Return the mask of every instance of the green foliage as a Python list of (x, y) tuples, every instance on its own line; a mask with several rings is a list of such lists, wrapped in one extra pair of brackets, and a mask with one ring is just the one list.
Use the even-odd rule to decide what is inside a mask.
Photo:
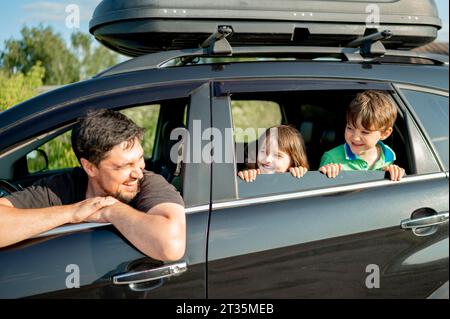
[[(266, 129), (275, 125), (279, 125), (282, 121), (282, 117), (279, 105), (277, 103), (268, 101), (237, 101), (232, 101), (232, 110), (233, 124), (234, 128), (240, 128), (244, 130), (249, 129), (253, 129), (256, 134), (258, 134), (258, 129)], [(239, 143), (246, 142), (250, 142), (255, 139), (241, 132), (237, 131), (235, 134), (235, 142)]]
[(71, 35), (71, 40), (73, 52), (78, 56), (79, 64), (79, 75), (81, 79), (85, 79), (91, 77), (96, 74), (105, 69), (118, 63), (119, 59), (119, 55), (109, 50), (105, 47), (100, 45), (93, 46), (92, 39), (90, 35), (78, 32)]
[(144, 106), (127, 109), (121, 112), (132, 120), (139, 126), (145, 129), (144, 138), (142, 144), (144, 151), (145, 157), (150, 157), (152, 154), (155, 138), (157, 123), (160, 109), (160, 105), (151, 105), (147, 106)]
[(108, 51), (105, 47), (98, 45), (94, 45), (91, 36), (78, 32), (73, 34), (71, 40), (71, 47), (68, 47), (60, 34), (55, 33), (52, 27), (40, 25), (37, 27), (23, 27), (21, 31), (21, 40), (11, 39), (5, 41), (5, 49), (0, 56), (0, 64), (2, 69), (10, 75), (21, 73), (28, 73), (40, 60), (45, 70), (45, 76), (43, 82), (46, 85), (59, 85), (71, 83), (91, 77), (100, 71), (117, 63), (118, 61), (118, 54)]
[(45, 69), (44, 85), (54, 85), (74, 82), (80, 79), (78, 71), (78, 62), (76, 57), (67, 47), (60, 34), (55, 34), (52, 28), (48, 26), (46, 27), (40, 25), (36, 27), (29, 28), (25, 26), (21, 31), (21, 40), (10, 39), (5, 42), (5, 51), (1, 54), (0, 61), (3, 69), (11, 74), (22, 73), (28, 73), (37, 62), (40, 61)]
[(79, 166), (79, 163), (72, 149), (71, 142), (71, 131), (69, 131), (57, 137), (40, 147), (46, 154), (48, 158), (49, 167), (47, 169), (51, 170), (74, 167)]
[(32, 66), (28, 73), (24, 74), (21, 72), (11, 75), (9, 75), (5, 72), (0, 71), (0, 112), (5, 110), (14, 105), (32, 97), (37, 94), (37, 89), (41, 86), (45, 74), (45, 70), (39, 60), (36, 65)]

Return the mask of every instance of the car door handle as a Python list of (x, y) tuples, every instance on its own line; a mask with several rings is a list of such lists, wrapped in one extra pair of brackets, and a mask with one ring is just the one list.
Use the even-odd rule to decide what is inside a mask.
[(168, 277), (182, 273), (187, 270), (187, 262), (180, 262), (178, 263), (165, 265), (161, 267), (140, 271), (132, 272), (125, 273), (113, 276), (113, 284), (120, 285), (141, 283), (155, 280)]
[(449, 217), (449, 212), (445, 212), (434, 215), (415, 219), (411, 219), (405, 220), (401, 222), (401, 227), (404, 229), (410, 229), (414, 230), (417, 228), (421, 228), (428, 227), (444, 223), (448, 221)]

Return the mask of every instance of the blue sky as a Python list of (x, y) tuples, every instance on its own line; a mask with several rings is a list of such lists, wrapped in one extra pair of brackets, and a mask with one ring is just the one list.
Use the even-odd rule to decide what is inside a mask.
[[(12, 37), (15, 38), (20, 38), (20, 30), (23, 25), (34, 26), (41, 22), (46, 25), (51, 25), (56, 31), (61, 33), (67, 41), (74, 30), (67, 28), (65, 22), (67, 15), (65, 11), (68, 4), (77, 4), (80, 9), (80, 29), (84, 32), (88, 32), (88, 24), (94, 9), (101, 0), (47, 0), (43, 1), (35, 0), (2, 0), (2, 9), (0, 13), (0, 50), (4, 49), (4, 41)], [(434, 0), (438, 6), (440, 16), (443, 21), (443, 28), (438, 35), (438, 40), (448, 42), (449, 40), (449, 4), (448, 0)]]

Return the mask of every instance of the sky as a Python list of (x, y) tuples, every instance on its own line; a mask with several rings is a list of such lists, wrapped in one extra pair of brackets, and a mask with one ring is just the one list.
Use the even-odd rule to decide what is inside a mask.
[[(43, 23), (45, 25), (50, 25), (69, 42), (71, 32), (78, 31), (88, 33), (88, 27), (89, 21), (96, 6), (101, 0), (48, 0), (44, 1), (32, 0), (1, 0), (2, 7), (0, 13), (0, 50), (4, 49), (4, 41), (11, 38), (20, 39), (20, 30), (24, 25), (33, 26)], [(438, 41), (449, 42), (449, 0), (435, 0), (439, 10), (439, 14), (442, 20), (443, 25), (443, 29), (438, 32)], [(71, 4), (76, 4), (80, 11), (80, 21), (79, 28), (68, 28), (66, 24), (66, 18), (71, 13), (66, 13), (66, 7)]]

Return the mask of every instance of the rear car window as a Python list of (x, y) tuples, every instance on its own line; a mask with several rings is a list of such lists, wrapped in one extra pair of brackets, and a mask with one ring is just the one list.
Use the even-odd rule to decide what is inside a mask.
[(403, 90), (404, 95), (413, 109), (424, 128), (435, 148), (446, 170), (448, 170), (449, 164), (449, 102), (448, 97), (430, 93), (420, 92), (412, 90)]
[(231, 101), (234, 130), (235, 134), (234, 138), (236, 143), (246, 143), (254, 141), (259, 136), (253, 136), (243, 133), (248, 129), (252, 129), (256, 132), (262, 129), (266, 129), (273, 126), (281, 124), (282, 120), (282, 116), (279, 104), (271, 101), (255, 100), (235, 100)]

